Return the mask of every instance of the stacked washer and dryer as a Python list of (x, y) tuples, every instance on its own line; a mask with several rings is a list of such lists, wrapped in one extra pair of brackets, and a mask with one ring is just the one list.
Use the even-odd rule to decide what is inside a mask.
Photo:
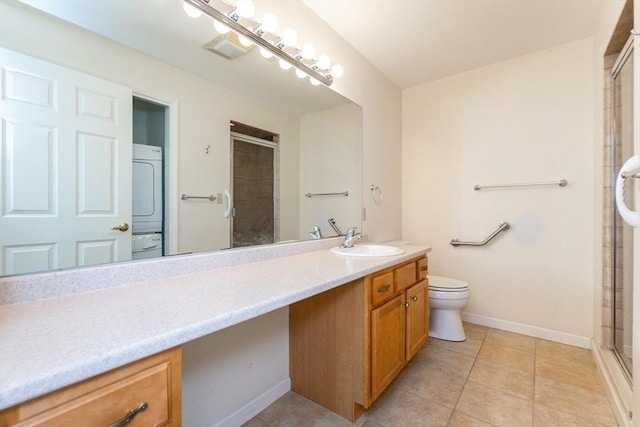
[(163, 256), (163, 197), (162, 148), (156, 146), (133, 144), (133, 201), (132, 206), (133, 210), (132, 227), (132, 259), (137, 260)]

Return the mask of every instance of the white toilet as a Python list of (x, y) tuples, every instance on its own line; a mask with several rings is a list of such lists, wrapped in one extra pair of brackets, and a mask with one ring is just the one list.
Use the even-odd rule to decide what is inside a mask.
[(429, 301), (430, 313), (429, 336), (435, 338), (450, 341), (464, 341), (466, 338), (464, 331), (460, 314), (461, 310), (469, 300), (470, 294), (469, 288), (467, 283), (463, 281), (441, 276), (435, 276), (429, 275)]

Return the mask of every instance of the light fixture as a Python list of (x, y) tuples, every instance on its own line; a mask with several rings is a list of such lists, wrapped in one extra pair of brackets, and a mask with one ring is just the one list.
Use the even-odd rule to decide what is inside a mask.
[[(216, 30), (223, 34), (230, 29), (237, 33), (240, 40), (246, 43), (251, 42), (259, 47), (262, 55), (266, 58), (277, 56), (280, 65), (284, 70), (295, 66), (298, 77), (303, 78), (309, 75), (311, 84), (316, 85), (322, 83), (330, 87), (334, 78), (340, 77), (344, 71), (343, 67), (337, 64), (332, 67), (329, 59), (325, 54), (315, 58), (315, 49), (312, 45), (307, 43), (300, 49), (296, 47), (298, 37), (294, 30), (288, 29), (283, 32), (281, 37), (275, 34), (277, 27), (277, 18), (272, 14), (263, 15), (262, 23), (253, 17), (255, 10), (252, 0), (236, 0), (235, 7), (223, 1), (218, 1), (221, 5), (220, 9), (212, 4), (215, 0), (185, 0), (185, 11), (189, 9), (190, 16), (196, 16), (187, 5), (214, 18)], [(225, 8), (229, 11), (225, 12), (220, 10)]]
[(193, 18), (197, 18), (201, 16), (202, 12), (198, 9), (192, 5), (188, 3), (183, 3), (183, 7), (185, 12), (189, 17)]

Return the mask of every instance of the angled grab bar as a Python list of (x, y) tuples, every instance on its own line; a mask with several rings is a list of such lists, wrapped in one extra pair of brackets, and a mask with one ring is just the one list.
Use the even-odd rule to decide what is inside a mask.
[(502, 222), (494, 232), (481, 242), (470, 242), (460, 241), (456, 238), (452, 239), (450, 243), (452, 245), (455, 247), (463, 245), (470, 246), (483, 246), (485, 245), (501, 232), (510, 228), (510, 225), (506, 222)]

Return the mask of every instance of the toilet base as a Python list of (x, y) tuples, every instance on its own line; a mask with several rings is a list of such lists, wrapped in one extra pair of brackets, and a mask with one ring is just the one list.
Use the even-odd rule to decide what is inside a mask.
[(437, 339), (458, 342), (467, 340), (463, 327), (462, 321), (460, 317), (460, 311), (456, 310), (437, 309), (431, 308), (430, 313), (429, 336)]

